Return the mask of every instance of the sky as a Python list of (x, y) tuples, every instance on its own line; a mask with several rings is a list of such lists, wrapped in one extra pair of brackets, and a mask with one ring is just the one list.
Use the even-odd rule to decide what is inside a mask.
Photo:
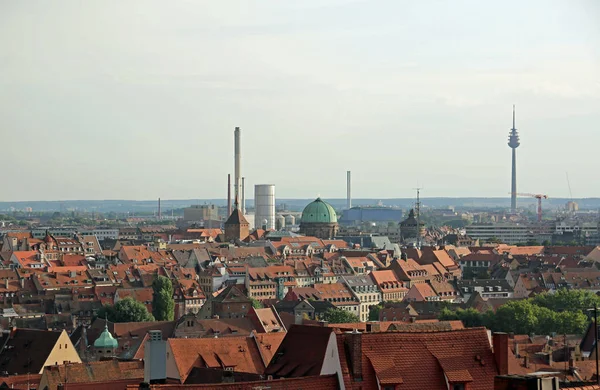
[(346, 170), (352, 170), (354, 198), (383, 198), (412, 197), (418, 185), (423, 197), (503, 197), (509, 194), (511, 153), (507, 141), (512, 119), (512, 105), (516, 103), (516, 122), (522, 143), (517, 152), (519, 192), (544, 193), (552, 197), (570, 197), (567, 173), (574, 198), (600, 196), (600, 22), (599, 0), (406, 1), (402, 0), (330, 0), (158, 1), (154, 0), (18, 1), (0, 0), (0, 166), (3, 172), (0, 201), (98, 199), (148, 199), (225, 198), (227, 174), (233, 172), (233, 129), (242, 128), (242, 173), (246, 178), (246, 198), (252, 199), (254, 184), (273, 183), (278, 198), (346, 197)]

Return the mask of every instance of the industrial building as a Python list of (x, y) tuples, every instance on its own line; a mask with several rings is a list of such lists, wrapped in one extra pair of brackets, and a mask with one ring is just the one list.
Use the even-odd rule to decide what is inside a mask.
[(218, 207), (214, 205), (192, 205), (189, 207), (184, 209), (184, 216), (183, 218), (185, 222), (213, 221), (219, 221), (218, 211)]
[(365, 207), (357, 206), (343, 211), (339, 221), (340, 225), (348, 226), (353, 225), (360, 225), (366, 222), (371, 222), (380, 224), (382, 223), (393, 222), (397, 223), (402, 220), (403, 212), (401, 209), (388, 207)]

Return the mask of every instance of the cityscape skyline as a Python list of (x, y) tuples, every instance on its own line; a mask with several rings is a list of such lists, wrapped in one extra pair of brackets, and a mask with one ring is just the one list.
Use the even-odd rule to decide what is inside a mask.
[(266, 3), (234, 10), (222, 4), (180, 4), (166, 9), (156, 2), (120, 4), (118, 18), (108, 3), (79, 6), (67, 1), (51, 5), (18, 3), (0, 5), (0, 41), (10, 61), (0, 62), (0, 127), (4, 135), (34, 144), (26, 155), (19, 147), (8, 148), (0, 157), (1, 167), (19, 166), (0, 195), (0, 201), (96, 199), (147, 199), (226, 198), (226, 174), (234, 174), (231, 134), (236, 125), (244, 129), (244, 171), (246, 191), (261, 183), (275, 183), (280, 198), (344, 198), (346, 191), (346, 171), (352, 171), (352, 198), (413, 198), (414, 187), (424, 187), (424, 195), (432, 197), (509, 197), (511, 172), (506, 141), (512, 103), (519, 109), (519, 191), (569, 198), (568, 171), (574, 199), (599, 195), (600, 184), (588, 177), (598, 166), (594, 148), (600, 140), (596, 127), (600, 117), (600, 63), (600, 7), (595, 1), (482, 4), (466, 0), (455, 4), (384, 2), (377, 9), (362, 1), (337, 1), (296, 4)]

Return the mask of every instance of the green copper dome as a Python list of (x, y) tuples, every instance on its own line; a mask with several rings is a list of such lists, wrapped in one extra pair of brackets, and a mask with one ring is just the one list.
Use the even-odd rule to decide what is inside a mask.
[(105, 326), (105, 329), (94, 343), (94, 347), (97, 349), (115, 349), (117, 348), (118, 344), (117, 340), (113, 337), (109, 331), (107, 326)]
[(316, 200), (308, 204), (304, 209), (302, 213), (301, 222), (302, 224), (311, 223), (337, 223), (337, 216), (335, 211), (333, 207), (319, 198), (316, 199)]

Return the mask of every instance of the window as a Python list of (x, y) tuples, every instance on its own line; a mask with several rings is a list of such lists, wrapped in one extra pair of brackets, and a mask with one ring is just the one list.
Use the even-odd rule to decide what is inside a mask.
[(461, 383), (462, 384), (453, 384), (452, 389), (455, 390), (465, 390), (465, 385)]

